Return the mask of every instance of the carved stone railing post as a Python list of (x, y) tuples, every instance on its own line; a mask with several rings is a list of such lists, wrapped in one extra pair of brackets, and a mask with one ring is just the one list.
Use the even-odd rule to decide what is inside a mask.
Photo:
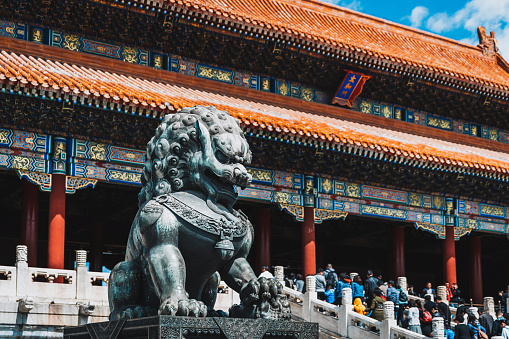
[(442, 339), (440, 338), (445, 338), (444, 321), (445, 320), (441, 317), (436, 317), (432, 319), (432, 334), (433, 338)]
[(405, 277), (398, 277), (398, 284), (402, 290), (406, 292), (408, 291), (407, 278)]
[(316, 277), (312, 275), (306, 277), (306, 293), (304, 294), (303, 307), (302, 313), (303, 315), (303, 319), (306, 321), (311, 321), (311, 317), (313, 309), (312, 306), (312, 300), (316, 300), (317, 298), (316, 285)]
[(274, 268), (274, 272), (275, 280), (280, 282), (284, 284), (284, 270), (283, 266), (275, 266)]
[[(447, 299), (447, 290), (446, 286), (438, 286), (437, 289), (437, 296), (440, 296), (442, 300), (443, 303), (449, 304), (449, 303)], [(436, 303), (436, 300), (435, 301)]]
[(343, 337), (348, 337), (348, 322), (349, 324), (348, 314), (352, 309), (352, 288), (342, 288), (342, 304), (340, 308), (338, 320), (338, 334)]
[(80, 300), (86, 300), (87, 296), (87, 290), (90, 284), (88, 277), (88, 273), (86, 265), (87, 259), (87, 252), (84, 250), (76, 250), (76, 298)]
[(495, 310), (494, 298), (492, 297), (484, 297), (483, 301), (484, 311), (488, 314), (492, 316), (494, 318), (496, 317)]
[(383, 305), (384, 309), (384, 318), (382, 322), (382, 325), (380, 333), (380, 338), (383, 339), (390, 339), (391, 337), (391, 326), (396, 326), (396, 323), (394, 309), (394, 303), (390, 301), (386, 301)]
[(28, 255), (27, 250), (27, 246), (23, 245), (17, 245), (16, 248), (16, 295), (21, 297), (28, 296), (28, 285), (30, 277), (29, 274), (27, 258)]

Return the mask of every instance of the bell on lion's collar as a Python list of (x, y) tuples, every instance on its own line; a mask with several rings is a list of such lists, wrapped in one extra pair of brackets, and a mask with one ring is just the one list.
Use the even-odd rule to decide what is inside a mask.
[(234, 251), (234, 246), (232, 242), (230, 240), (226, 239), (222, 239), (215, 244), (215, 251), (217, 256), (222, 260), (227, 260), (231, 258), (232, 258)]

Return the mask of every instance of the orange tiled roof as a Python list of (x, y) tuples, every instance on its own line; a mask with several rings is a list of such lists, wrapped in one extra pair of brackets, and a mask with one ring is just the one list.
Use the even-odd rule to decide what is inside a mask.
[(330, 117), (320, 116), (292, 109), (277, 107), (272, 105), (186, 87), (148, 80), (51, 60), (2, 51), (0, 55), (0, 81), (15, 86), (36, 88), (42, 90), (113, 102), (118, 104), (157, 108), (168, 113), (186, 106), (200, 105), (204, 106), (213, 105), (222, 110), (226, 110), (241, 121), (244, 128), (282, 134), (294, 140), (348, 150), (353, 153), (379, 157), (393, 157), (404, 162), (420, 163), (428, 166), (453, 169), (461, 171), (478, 171), (495, 175), (509, 175), (509, 154), (385, 129)]
[(168, 3), (228, 20), (262, 28), (284, 35), (300, 38), (342, 49), (346, 48), (355, 54), (364, 53), (371, 57), (401, 64), (402, 66), (409, 65), (458, 78), (462, 80), (509, 90), (509, 74), (497, 64), (497, 58), (483, 56), (482, 49), (433, 34), (336, 6), (314, 0), (163, 0)]

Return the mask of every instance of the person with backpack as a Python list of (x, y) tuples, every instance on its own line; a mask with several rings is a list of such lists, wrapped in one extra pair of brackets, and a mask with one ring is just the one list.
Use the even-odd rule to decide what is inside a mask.
[(471, 312), (468, 315), (469, 321), (468, 326), (471, 330), (473, 334), (473, 339), (488, 339), (488, 335), (486, 333), (486, 329), (482, 326), (480, 324), (478, 320), (479, 315)]
[(336, 299), (335, 304), (338, 305), (342, 305), (342, 292), (343, 288), (349, 288), (351, 287), (349, 283), (346, 279), (347, 278), (347, 274), (342, 272), (339, 276), (340, 278), (336, 286), (335, 293)]
[(398, 315), (399, 307), (399, 297), (400, 293), (398, 289), (394, 286), (394, 281), (389, 279), (388, 283), (387, 296), (387, 300), (393, 302), (394, 306), (394, 311), (395, 317), (397, 320), (396, 316)]
[(324, 276), (326, 280), (327, 285), (331, 285), (334, 289), (336, 286), (338, 281), (338, 277), (337, 274), (332, 266), (332, 264), (327, 264), (327, 267), (325, 271), (324, 272)]
[(431, 336), (432, 330), (432, 316), (430, 312), (422, 306), (421, 302), (422, 301), (418, 300), (416, 302), (416, 306), (419, 310), (420, 322), (422, 334), (426, 336)]
[(398, 299), (399, 305), (399, 306), (397, 314), (397, 320), (398, 326), (403, 327), (404, 317), (403, 318), (405, 308), (408, 304), (408, 296), (405, 291), (403, 291), (399, 285), (396, 285), (396, 288), (399, 293)]

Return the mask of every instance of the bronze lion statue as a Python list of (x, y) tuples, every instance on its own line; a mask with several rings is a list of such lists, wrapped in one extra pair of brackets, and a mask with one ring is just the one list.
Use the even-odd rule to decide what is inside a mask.
[(251, 162), (251, 152), (238, 121), (225, 112), (212, 107), (185, 108), (174, 114), (166, 115), (148, 144), (142, 179), (143, 188), (139, 194), (139, 210), (133, 222), (128, 240), (125, 261), (118, 263), (111, 273), (108, 288), (111, 320), (140, 317), (161, 314), (203, 317), (213, 312), (219, 282), (221, 278), (234, 290), (240, 293), (241, 304), (230, 308), (230, 316), (254, 318), (290, 318), (290, 307), (282, 292), (282, 284), (273, 280), (257, 279), (246, 258), (253, 242), (254, 230), (247, 217), (240, 211), (232, 208), (238, 197), (233, 185), (245, 188), (250, 184), (252, 178), (244, 166)]

